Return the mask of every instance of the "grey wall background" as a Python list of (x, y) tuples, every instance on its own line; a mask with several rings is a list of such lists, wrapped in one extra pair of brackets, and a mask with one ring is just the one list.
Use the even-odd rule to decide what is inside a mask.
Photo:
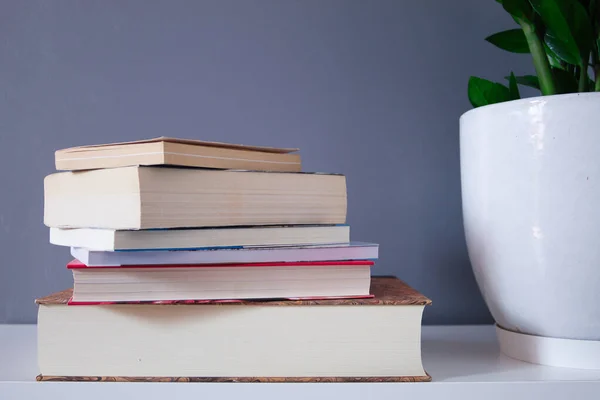
[(381, 258), (373, 273), (398, 275), (434, 300), (425, 314), (425, 324), (492, 323), (472, 275), (463, 236), (460, 187), (458, 117), (470, 107), (466, 95), (467, 78), (472, 74), (500, 80), (512, 69), (517, 73), (531, 72), (528, 56), (505, 53), (482, 40), (489, 34), (514, 26), (512, 21), (495, 1), (465, 0), (459, 1), (346, 0), (52, 1), (0, 1), (0, 323), (31, 323), (37, 321), (34, 299), (71, 286), (71, 277), (64, 265), (70, 260), (68, 249), (48, 245), (48, 230), (43, 224), (43, 177), (53, 172), (53, 153), (56, 149), (78, 145), (140, 139), (164, 135), (253, 144), (301, 148), (305, 170), (345, 173), (348, 179), (349, 215), (353, 239), (380, 243)]

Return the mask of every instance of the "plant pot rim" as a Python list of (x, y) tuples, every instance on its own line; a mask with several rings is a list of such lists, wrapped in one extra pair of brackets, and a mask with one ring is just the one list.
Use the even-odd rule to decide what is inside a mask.
[(577, 98), (590, 98), (597, 99), (600, 103), (600, 92), (584, 92), (580, 93), (571, 93), (551, 95), (530, 97), (493, 104), (483, 106), (471, 109), (465, 112), (460, 116), (460, 120), (467, 116), (474, 114), (481, 111), (488, 111), (493, 109), (500, 111), (504, 108), (514, 107), (516, 105), (520, 105), (526, 107), (535, 104), (545, 103), (549, 101), (568, 101)]

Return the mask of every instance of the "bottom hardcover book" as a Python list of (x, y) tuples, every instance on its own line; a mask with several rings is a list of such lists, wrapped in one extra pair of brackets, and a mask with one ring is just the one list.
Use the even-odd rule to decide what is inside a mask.
[(420, 376), (409, 376), (403, 377), (399, 376), (383, 377), (239, 377), (235, 378), (219, 377), (118, 377), (62, 376), (53, 376), (39, 375), (35, 378), (39, 381), (62, 381), (85, 382), (209, 382), (250, 383), (254, 382), (261, 383), (315, 383), (319, 382), (324, 383), (347, 382), (431, 382), (431, 377), (427, 374)]
[(124, 304), (77, 306), (66, 305), (72, 292), (67, 290), (38, 300), (38, 347), (39, 381), (184, 382), (409, 382), (430, 381), (431, 377), (424, 370), (421, 357), (421, 323), (423, 310), (430, 300), (395, 277), (374, 277), (371, 282), (372, 298), (352, 299), (248, 301), (206, 304)]

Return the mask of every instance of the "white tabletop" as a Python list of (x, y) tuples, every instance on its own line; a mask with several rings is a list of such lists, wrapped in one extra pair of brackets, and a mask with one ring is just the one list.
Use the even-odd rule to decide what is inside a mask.
[(493, 326), (473, 326), (423, 327), (423, 354), (424, 366), (433, 379), (432, 383), (300, 383), (296, 384), (254, 383), (102, 383), (80, 382), (36, 382), (35, 377), (38, 373), (36, 358), (36, 325), (0, 325), (0, 399), (22, 398), (65, 399), (122, 399), (140, 398), (149, 399), (182, 398), (199, 399), (203, 398), (286, 399), (355, 399), (378, 398), (399, 399), (403, 396), (414, 396), (419, 399), (499, 399), (506, 400), (509, 395), (511, 400), (544, 398), (546, 400), (571, 398), (580, 400), (600, 398), (600, 370), (579, 370), (539, 366), (510, 359), (499, 353)]

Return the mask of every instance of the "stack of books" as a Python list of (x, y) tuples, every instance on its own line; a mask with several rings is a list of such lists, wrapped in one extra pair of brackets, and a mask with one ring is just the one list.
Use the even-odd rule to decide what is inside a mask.
[(64, 171), (47, 176), (44, 182), (44, 224), (50, 228), (50, 243), (69, 247), (73, 260), (66, 266), (73, 272), (73, 288), (38, 299), (38, 380), (212, 381), (430, 381), (422, 365), (420, 343), (421, 316), (430, 300), (395, 277), (371, 277), (371, 269), (378, 256), (378, 244), (351, 241), (347, 215), (346, 179), (344, 175), (302, 172), (299, 150), (237, 145), (162, 137), (150, 140), (71, 148), (55, 152), (56, 169)]

